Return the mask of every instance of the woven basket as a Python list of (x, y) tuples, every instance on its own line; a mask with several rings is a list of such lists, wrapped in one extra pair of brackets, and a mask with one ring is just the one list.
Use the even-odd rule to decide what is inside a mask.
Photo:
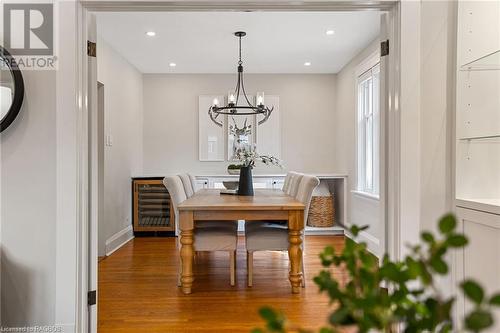
[(335, 221), (334, 198), (333, 194), (330, 196), (313, 196), (311, 200), (308, 216), (307, 225), (313, 227), (332, 227)]

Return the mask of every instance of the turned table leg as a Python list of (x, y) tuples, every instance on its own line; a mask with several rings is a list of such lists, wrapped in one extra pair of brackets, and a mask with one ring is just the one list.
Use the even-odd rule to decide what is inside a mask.
[(301, 288), (302, 278), (302, 273), (301, 269), (302, 265), (302, 250), (301, 246), (302, 242), (302, 235), (304, 227), (304, 217), (303, 219), (304, 211), (290, 211), (289, 214), (288, 228), (289, 230), (289, 247), (288, 251), (290, 262), (290, 266), (289, 279), (291, 283), (292, 287), (292, 293), (299, 293)]
[(180, 219), (179, 223), (181, 231), (180, 235), (181, 237), (180, 244), (181, 242), (181, 247), (180, 254), (182, 262), (181, 283), (182, 292), (185, 294), (190, 294), (194, 278), (193, 275), (192, 265), (193, 265), (194, 250), (193, 246), (194, 242), (193, 235), (193, 211), (179, 211)]

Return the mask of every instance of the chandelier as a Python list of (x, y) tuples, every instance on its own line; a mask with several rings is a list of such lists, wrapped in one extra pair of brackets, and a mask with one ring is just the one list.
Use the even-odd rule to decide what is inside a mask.
[[(229, 92), (227, 105), (223, 106), (219, 106), (219, 101), (215, 98), (208, 112), (211, 119), (217, 125), (222, 127), (223, 125), (222, 121), (217, 119), (222, 115), (240, 116), (261, 115), (264, 117), (258, 123), (259, 125), (267, 121), (275, 107), (268, 108), (264, 103), (264, 93), (257, 93), (256, 100), (256, 105), (253, 105), (250, 101), (246, 93), (243, 80), (243, 62), (241, 56), (241, 40), (246, 34), (247, 32), (239, 31), (234, 33), (235, 36), (239, 38), (239, 58), (237, 70), (238, 71), (237, 78), (237, 83), (234, 92)], [(240, 93), (244, 98), (244, 102), (248, 105), (239, 105)]]

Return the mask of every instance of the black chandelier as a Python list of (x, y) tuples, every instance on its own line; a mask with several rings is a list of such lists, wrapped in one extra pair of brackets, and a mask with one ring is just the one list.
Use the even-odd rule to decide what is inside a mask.
[[(234, 33), (235, 36), (239, 38), (239, 58), (237, 70), (238, 70), (238, 77), (235, 91), (228, 94), (228, 102), (226, 106), (219, 106), (219, 100), (214, 99), (213, 104), (209, 109), (208, 113), (212, 121), (219, 126), (223, 126), (222, 121), (217, 120), (220, 115), (242, 116), (255, 115), (263, 115), (264, 118), (258, 122), (259, 125), (267, 121), (273, 111), (274, 107), (269, 108), (264, 105), (264, 93), (257, 93), (256, 100), (256, 107), (250, 102), (245, 90), (243, 79), (243, 62), (241, 56), (241, 40), (246, 34), (246, 32), (240, 31)], [(247, 105), (237, 105), (240, 97), (240, 93), (242, 93)]]

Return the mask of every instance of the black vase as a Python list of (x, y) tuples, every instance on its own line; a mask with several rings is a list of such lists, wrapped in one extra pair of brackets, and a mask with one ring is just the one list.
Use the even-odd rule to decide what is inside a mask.
[(247, 196), (252, 196), (254, 195), (253, 186), (252, 171), (251, 167), (241, 167), (240, 172), (239, 184), (238, 191), (238, 195)]

